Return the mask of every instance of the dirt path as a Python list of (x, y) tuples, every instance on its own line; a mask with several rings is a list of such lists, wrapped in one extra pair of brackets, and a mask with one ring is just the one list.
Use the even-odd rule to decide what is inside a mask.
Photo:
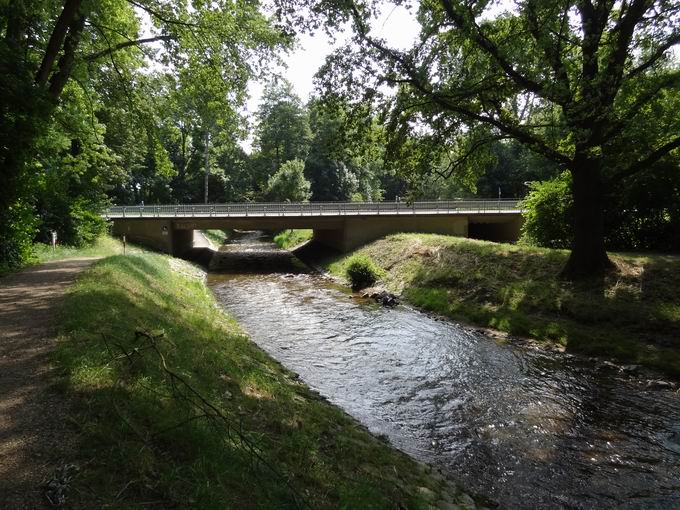
[(54, 346), (55, 336), (55, 318), (59, 303), (66, 290), (80, 272), (91, 264), (96, 258), (80, 258), (46, 263), (0, 279), (0, 509), (40, 509), (47, 505), (41, 485), (52, 475), (72, 443), (65, 421), (68, 410), (63, 398), (55, 388), (56, 376), (50, 363), (50, 353)]

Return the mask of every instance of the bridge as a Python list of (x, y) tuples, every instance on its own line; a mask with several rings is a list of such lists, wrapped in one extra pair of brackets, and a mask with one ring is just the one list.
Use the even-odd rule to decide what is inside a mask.
[(180, 257), (193, 247), (193, 230), (218, 229), (268, 230), (273, 231), (288, 229), (313, 229), (316, 242), (344, 252), (388, 234), (400, 232), (436, 233), (497, 241), (514, 241), (518, 239), (522, 222), (521, 212), (517, 200), (446, 200), (406, 202), (322, 202), (288, 203), (250, 203), (126, 206), (114, 206), (107, 209), (102, 216), (113, 222), (113, 235), (126, 235), (127, 239)]

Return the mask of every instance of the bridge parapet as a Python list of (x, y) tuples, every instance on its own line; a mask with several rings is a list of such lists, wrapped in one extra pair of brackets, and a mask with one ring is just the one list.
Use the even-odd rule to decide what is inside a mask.
[(123, 218), (207, 218), (280, 217), (333, 216), (400, 215), (432, 215), (443, 214), (447, 215), (466, 214), (516, 214), (521, 212), (518, 201), (513, 199), (489, 200), (472, 200), (416, 201), (411, 203), (394, 201), (386, 202), (347, 202), (255, 203), (193, 204), (136, 206), (111, 206), (102, 215), (108, 219)]

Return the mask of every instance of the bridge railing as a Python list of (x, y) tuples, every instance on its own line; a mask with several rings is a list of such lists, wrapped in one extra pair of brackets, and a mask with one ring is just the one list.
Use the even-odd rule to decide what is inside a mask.
[(337, 216), (423, 214), (505, 213), (520, 211), (517, 200), (511, 199), (489, 200), (480, 199), (472, 200), (441, 200), (406, 202), (391, 201), (387, 202), (315, 202), (293, 203), (288, 202), (272, 203), (255, 203), (190, 204), (133, 206), (111, 206), (102, 214), (105, 218), (166, 217), (170, 218), (185, 217), (251, 217), (292, 216)]

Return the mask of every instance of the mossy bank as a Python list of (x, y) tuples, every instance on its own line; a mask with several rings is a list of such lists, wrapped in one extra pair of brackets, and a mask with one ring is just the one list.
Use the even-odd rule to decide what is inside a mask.
[(347, 265), (355, 254), (367, 257), (381, 270), (382, 284), (390, 291), (398, 293), (415, 306), (458, 320), (564, 346), (567, 350), (615, 358), (623, 362), (646, 365), (680, 377), (680, 257), (610, 254), (617, 268), (601, 280), (587, 283), (571, 283), (559, 278), (559, 273), (566, 261), (569, 252), (479, 241), (447, 236), (423, 234), (396, 234), (369, 244), (352, 253), (325, 262), (325, 266), (335, 275), (344, 277)]
[(71, 460), (81, 468), (70, 487), (69, 503), (76, 508), (254, 508), (449, 508), (474, 506), (474, 501), (435, 473), (375, 437), (339, 409), (328, 403), (256, 346), (218, 306), (204, 283), (202, 273), (187, 263), (161, 255), (144, 253), (103, 259), (85, 273), (70, 292), (62, 310), (60, 340), (55, 359), (63, 377), (63, 388), (74, 401), (72, 423), (79, 437), (78, 458)]

